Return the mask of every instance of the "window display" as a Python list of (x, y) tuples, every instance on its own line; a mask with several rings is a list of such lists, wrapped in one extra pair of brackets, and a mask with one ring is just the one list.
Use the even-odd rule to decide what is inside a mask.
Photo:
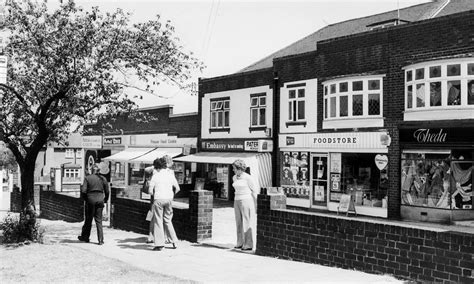
[(287, 197), (309, 199), (310, 190), (309, 183), (309, 173), (308, 169), (309, 153), (307, 152), (301, 152), (294, 151), (290, 152), (281, 152), (282, 158), (282, 166), (281, 185)]
[(445, 209), (472, 209), (474, 204), (472, 191), (474, 162), (473, 161), (473, 152), (469, 150), (435, 151), (409, 151), (407, 150), (402, 153), (401, 194), (401, 203), (404, 205), (421, 206)]
[[(331, 153), (331, 163), (336, 163), (338, 166), (331, 165), (330, 182), (330, 201), (335, 202), (339, 202), (342, 194), (348, 194), (352, 195), (356, 206), (381, 207), (385, 208), (387, 204), (388, 174), (387, 164), (388, 160), (385, 155), (381, 155), (369, 153)], [(336, 171), (341, 167), (340, 172)]]

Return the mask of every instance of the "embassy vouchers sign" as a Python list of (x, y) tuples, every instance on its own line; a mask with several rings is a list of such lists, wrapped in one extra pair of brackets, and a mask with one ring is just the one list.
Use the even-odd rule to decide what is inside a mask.
[(220, 152), (269, 152), (273, 151), (273, 142), (270, 140), (203, 140), (201, 144), (201, 149), (206, 150)]

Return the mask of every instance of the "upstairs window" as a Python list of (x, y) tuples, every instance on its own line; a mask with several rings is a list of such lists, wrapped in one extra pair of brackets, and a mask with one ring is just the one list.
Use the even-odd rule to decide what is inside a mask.
[(288, 92), (288, 120), (291, 122), (305, 121), (305, 89), (303, 88), (293, 88), (295, 89), (290, 89)]
[(407, 112), (421, 110), (452, 109), (467, 108), (474, 107), (474, 59), (456, 59), (448, 61), (442, 61), (419, 64), (410, 66), (405, 69), (405, 109)]
[(65, 150), (65, 158), (74, 158), (74, 149), (71, 149), (69, 148)]
[(229, 126), (230, 103), (230, 99), (217, 99), (215, 100), (211, 100), (210, 116), (211, 120), (211, 129), (228, 128)]
[(251, 126), (253, 127), (266, 126), (266, 95), (265, 93), (261, 93), (259, 94), (251, 94), (250, 97), (251, 102), (250, 107), (250, 116)]
[(82, 158), (83, 154), (81, 153), (83, 153), (82, 149), (76, 149), (76, 158)]
[(369, 117), (382, 117), (382, 96), (383, 92), (382, 81), (383, 83), (382, 76), (378, 76), (376, 77), (360, 77), (348, 79), (347, 78), (343, 79), (333, 80), (323, 83), (324, 87), (324, 120), (347, 119), (351, 119)]

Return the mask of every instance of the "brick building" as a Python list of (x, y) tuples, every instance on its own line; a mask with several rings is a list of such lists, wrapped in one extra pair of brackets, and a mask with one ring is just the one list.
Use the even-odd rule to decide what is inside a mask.
[[(474, 110), (474, 57), (474, 38), (472, 33), (474, 20), (474, 2), (462, 0), (437, 1), (330, 25), (242, 70), (238, 73), (220, 77), (200, 80), (199, 110), (202, 127), (200, 136), (203, 140), (210, 135), (207, 128), (213, 111), (206, 100), (228, 99), (232, 107), (228, 114), (230, 121), (253, 111), (251, 106), (244, 105), (236, 110), (232, 105), (234, 100), (251, 100), (262, 88), (272, 104), (266, 104), (266, 112), (274, 114), (271, 132), (273, 141), (272, 168), (274, 185), (281, 186), (287, 196), (288, 205), (319, 210), (337, 211), (343, 196), (349, 195), (358, 214), (394, 219), (400, 218), (440, 222), (474, 219), (472, 191)], [(220, 138), (229, 136), (232, 132), (225, 130)], [(252, 125), (244, 119), (241, 124)]]

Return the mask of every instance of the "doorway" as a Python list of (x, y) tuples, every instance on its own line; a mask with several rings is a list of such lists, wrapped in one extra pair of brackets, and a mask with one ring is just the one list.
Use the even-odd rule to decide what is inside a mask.
[(327, 205), (328, 199), (327, 195), (328, 183), (328, 155), (325, 153), (311, 153), (311, 178), (311, 208), (327, 209)]

